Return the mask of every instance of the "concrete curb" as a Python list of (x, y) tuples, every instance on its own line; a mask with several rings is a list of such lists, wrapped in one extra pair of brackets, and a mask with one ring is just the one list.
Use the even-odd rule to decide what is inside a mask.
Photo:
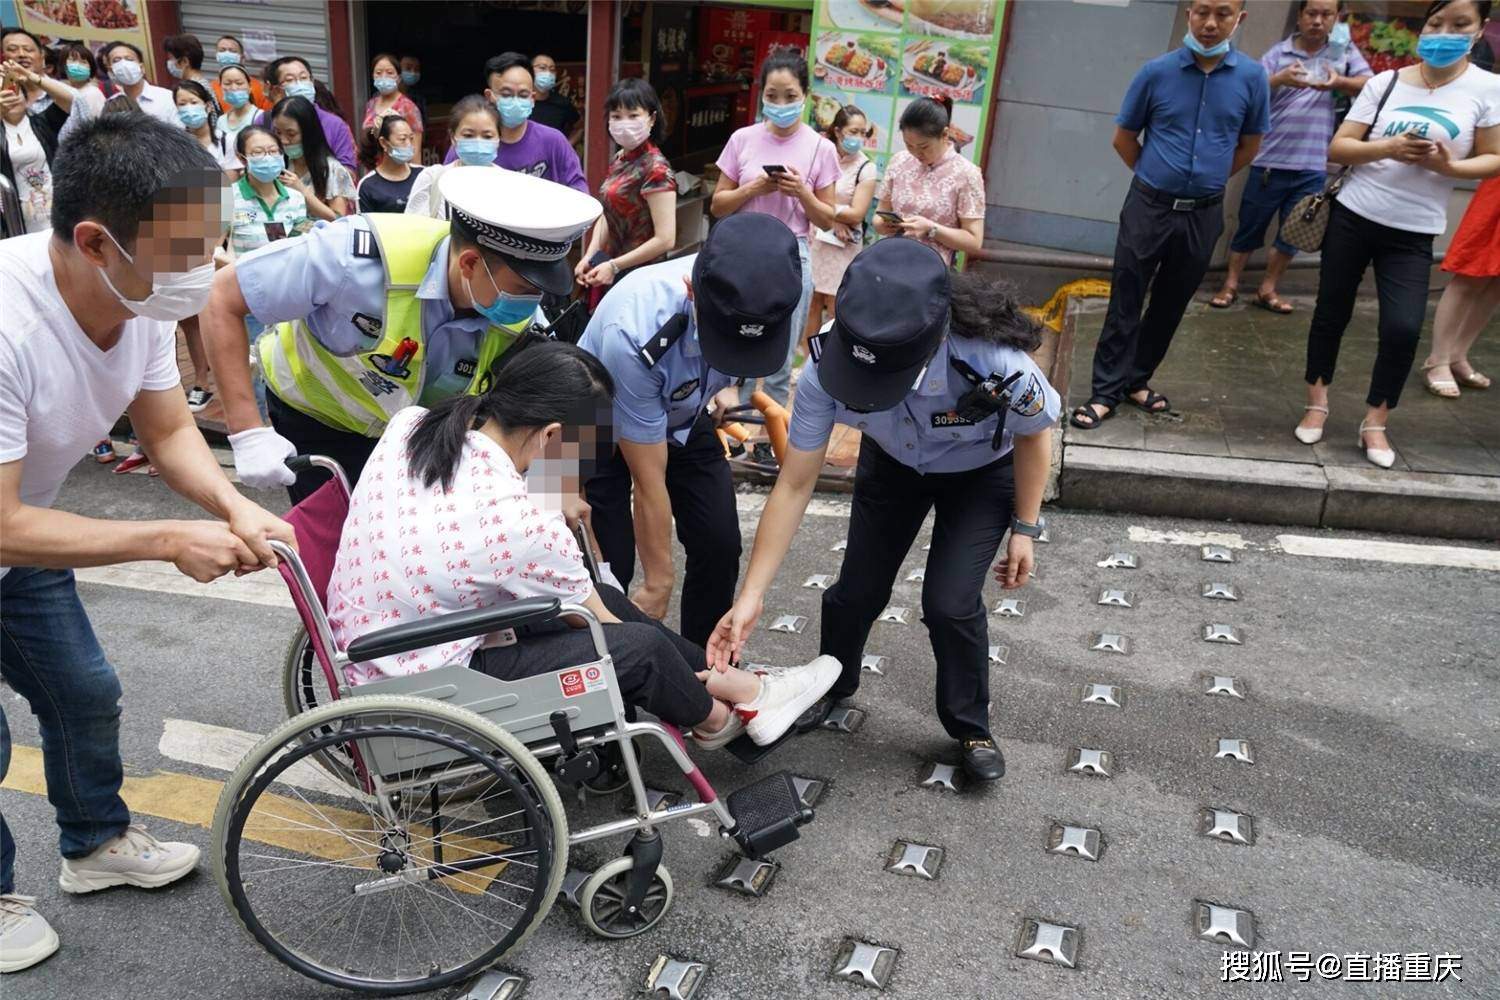
[(1481, 540), (1500, 539), (1500, 478), (1404, 472), (1167, 453), (1129, 449), (1067, 445), (1063, 454), (1059, 503), (1067, 508), (1363, 530)]

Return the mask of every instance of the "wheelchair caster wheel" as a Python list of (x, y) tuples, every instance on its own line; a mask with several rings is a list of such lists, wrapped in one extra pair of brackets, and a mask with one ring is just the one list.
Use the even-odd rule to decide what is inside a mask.
[(665, 866), (658, 865), (639, 912), (632, 915), (624, 910), (624, 898), (634, 860), (627, 856), (612, 860), (594, 872), (580, 888), (577, 895), (581, 914), (587, 927), (598, 936), (609, 939), (622, 939), (636, 936), (654, 928), (668, 912), (673, 902), (674, 891), (671, 876)]

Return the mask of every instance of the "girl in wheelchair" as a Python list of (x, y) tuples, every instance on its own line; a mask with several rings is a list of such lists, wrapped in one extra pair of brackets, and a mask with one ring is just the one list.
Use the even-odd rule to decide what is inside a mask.
[[(507, 360), (480, 395), (451, 397), (428, 409), (413, 405), (393, 415), (353, 492), (328, 592), (329, 623), (341, 648), (366, 633), (418, 617), (462, 611), (535, 596), (584, 603), (602, 622), (624, 700), (671, 724), (692, 728), (693, 739), (704, 748), (719, 748), (744, 732), (759, 746), (773, 743), (828, 690), (840, 673), (839, 661), (824, 655), (806, 665), (771, 673), (709, 668), (704, 651), (638, 610), (618, 588), (593, 581), (563, 514), (528, 493), (527, 472), (541, 473), (548, 492), (561, 489), (559, 478), (579, 482), (579, 466), (594, 456), (593, 442), (611, 413), (612, 377), (594, 357), (572, 345), (550, 341), (526, 348)], [(460, 663), (508, 681), (588, 662), (596, 655), (587, 631), (564, 624), (530, 631), (521, 645), (511, 630), (350, 665), (352, 684)]]

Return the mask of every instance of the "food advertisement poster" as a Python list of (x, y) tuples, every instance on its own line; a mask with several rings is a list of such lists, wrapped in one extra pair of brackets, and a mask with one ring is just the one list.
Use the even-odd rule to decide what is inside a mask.
[(809, 62), (812, 78), (812, 124), (821, 131), (827, 128), (842, 105), (858, 105), (874, 127), (865, 150), (883, 171), (888, 156), (902, 148), (896, 125), (902, 110), (919, 97), (953, 99), (952, 132), (958, 152), (977, 164), (982, 157), (1005, 0), (822, 0), (817, 5)]
[(16, 7), (22, 27), (52, 43), (60, 39), (80, 40), (96, 51), (102, 43), (115, 40), (130, 41), (147, 54), (146, 73), (151, 74), (154, 63), (143, 0), (16, 0)]

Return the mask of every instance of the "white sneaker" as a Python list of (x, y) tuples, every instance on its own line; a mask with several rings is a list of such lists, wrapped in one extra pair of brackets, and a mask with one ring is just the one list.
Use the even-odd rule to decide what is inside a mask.
[(744, 733), (746, 728), (745, 724), (737, 711), (731, 711), (727, 723), (718, 731), (706, 734), (702, 733), (697, 729), (692, 730), (692, 737), (695, 744), (705, 750), (715, 750), (723, 747)]
[(0, 973), (16, 972), (36, 965), (56, 952), (59, 946), (58, 936), (45, 919), (33, 907), (35, 897), (11, 893), (0, 896)]
[(760, 694), (754, 701), (736, 706), (736, 713), (746, 722), (746, 730), (754, 743), (763, 747), (774, 743), (791, 727), (802, 713), (828, 691), (841, 674), (841, 665), (835, 657), (823, 655), (805, 665), (774, 673), (761, 673), (762, 685)]
[(189, 843), (159, 841), (139, 826), (132, 825), (121, 835), (103, 845), (84, 858), (62, 860), (59, 886), (66, 892), (80, 894), (120, 885), (127, 885), (144, 888), (158, 888), (177, 880), (193, 870), (200, 857), (200, 849)]

